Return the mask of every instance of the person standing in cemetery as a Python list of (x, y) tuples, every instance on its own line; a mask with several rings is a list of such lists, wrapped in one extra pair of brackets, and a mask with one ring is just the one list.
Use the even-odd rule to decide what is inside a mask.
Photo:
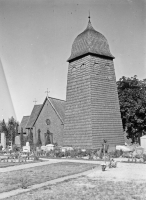
[(104, 139), (102, 144), (101, 151), (101, 156), (99, 157), (103, 158), (103, 156), (106, 156), (108, 152), (109, 146), (110, 145), (106, 142), (108, 141)]

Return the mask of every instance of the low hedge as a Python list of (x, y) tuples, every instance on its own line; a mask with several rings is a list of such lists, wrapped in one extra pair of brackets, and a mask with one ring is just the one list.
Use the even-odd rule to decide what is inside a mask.
[[(48, 151), (46, 153), (46, 157), (57, 158), (67, 157), (70, 158), (83, 158), (85, 157), (89, 159), (98, 159), (102, 157), (100, 151), (100, 149), (95, 150), (89, 149), (82, 151), (84, 150), (77, 148), (76, 150), (75, 148), (72, 150), (67, 150), (64, 152), (61, 151), (63, 150), (56, 148), (54, 150)], [(107, 155), (110, 157), (115, 158), (119, 157), (124, 153), (120, 150), (121, 151), (117, 150), (112, 152), (111, 152)]]

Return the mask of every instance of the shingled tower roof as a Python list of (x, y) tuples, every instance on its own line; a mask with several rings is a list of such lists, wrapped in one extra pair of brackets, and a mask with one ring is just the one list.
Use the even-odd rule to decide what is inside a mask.
[(89, 21), (86, 29), (80, 34), (76, 37), (74, 41), (72, 46), (71, 55), (67, 61), (69, 62), (74, 59), (87, 54), (93, 54), (105, 56), (112, 58), (114, 58), (114, 57), (110, 52), (109, 45), (106, 38), (100, 33), (98, 32), (93, 28), (89, 17)]

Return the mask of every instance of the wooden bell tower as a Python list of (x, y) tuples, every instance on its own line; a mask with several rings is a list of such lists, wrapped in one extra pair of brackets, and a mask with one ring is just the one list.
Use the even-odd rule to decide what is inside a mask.
[(95, 30), (92, 26), (89, 17), (89, 21), (86, 29), (80, 34), (76, 37), (72, 46), (71, 56), (68, 60), (69, 64), (68, 68), (67, 87), (66, 103), (65, 114), (65, 119), (63, 141), (64, 146), (70, 146), (83, 148), (90, 149), (96, 149), (101, 146), (103, 139), (106, 139), (110, 146), (120, 145), (124, 145), (124, 138), (119, 104), (113, 60), (114, 58), (110, 52), (109, 46), (107, 41), (105, 37), (100, 33)]

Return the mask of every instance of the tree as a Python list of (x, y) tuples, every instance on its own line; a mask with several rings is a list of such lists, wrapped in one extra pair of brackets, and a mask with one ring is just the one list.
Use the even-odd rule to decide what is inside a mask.
[(15, 141), (15, 137), (18, 133), (18, 127), (19, 123), (13, 118), (15, 117), (11, 117), (8, 121), (7, 127), (8, 131), (7, 140), (12, 142), (12, 146), (13, 145)]
[(4, 118), (2, 122), (0, 122), (0, 131), (1, 133), (4, 132), (6, 136), (6, 144), (9, 145), (9, 143), (11, 140), (13, 145), (14, 143), (16, 134), (17, 136), (18, 134), (18, 128), (19, 124), (12, 116), (8, 121), (8, 122), (6, 125)]
[(37, 145), (38, 147), (42, 145), (40, 134), (41, 130), (40, 132), (40, 129), (38, 129), (38, 136)]
[(121, 115), (123, 126), (124, 131), (126, 131), (128, 135), (127, 134), (127, 138), (131, 138), (132, 140), (132, 142), (134, 142), (138, 140), (140, 143), (140, 136), (142, 136), (142, 134), (146, 134), (146, 79), (142, 80), (142, 81), (137, 79), (137, 76), (136, 76), (129, 78), (123, 76), (123, 77), (118, 80), (120, 81), (117, 81), (118, 91), (119, 100), (120, 106)]
[(24, 141), (23, 132), (23, 128), (21, 128), (20, 137), (21, 148), (23, 145), (24, 147)]
[(33, 134), (31, 128), (30, 131), (28, 139), (30, 146), (34, 145), (33, 144)]

